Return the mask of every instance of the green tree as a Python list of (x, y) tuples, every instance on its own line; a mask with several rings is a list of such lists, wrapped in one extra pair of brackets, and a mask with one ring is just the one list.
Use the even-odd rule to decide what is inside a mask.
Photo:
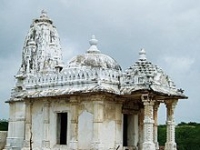
[(0, 120), (0, 131), (7, 131), (8, 129), (8, 121), (6, 120)]
[(178, 150), (200, 150), (200, 125), (197, 123), (192, 122), (188, 123), (184, 125), (178, 125), (176, 128), (176, 139)]
[[(200, 150), (200, 123), (192, 122), (187, 123), (183, 122), (182, 122), (176, 126), (176, 137), (177, 149), (180, 150)], [(158, 140), (160, 145), (164, 146), (164, 145), (166, 141), (166, 125), (159, 125), (158, 128)]]
[(160, 146), (164, 146), (166, 141), (166, 125), (159, 125), (158, 128), (158, 141)]

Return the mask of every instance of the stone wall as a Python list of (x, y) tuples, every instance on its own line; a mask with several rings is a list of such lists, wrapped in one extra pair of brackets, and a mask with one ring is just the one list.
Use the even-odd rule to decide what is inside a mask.
[(0, 150), (2, 150), (6, 144), (7, 131), (0, 131)]

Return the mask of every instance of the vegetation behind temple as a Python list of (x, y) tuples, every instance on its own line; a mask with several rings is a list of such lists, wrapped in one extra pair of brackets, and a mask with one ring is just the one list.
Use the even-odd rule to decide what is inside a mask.
[(8, 121), (3, 119), (1, 120), (0, 118), (0, 131), (7, 131), (8, 129)]
[[(176, 137), (177, 149), (180, 150), (200, 150), (200, 123), (191, 122), (187, 123), (182, 122), (176, 126)], [(165, 145), (166, 137), (166, 126), (164, 125), (159, 125), (158, 128), (158, 137), (159, 145)]]
[[(200, 123), (190, 122), (188, 123), (182, 122), (176, 126), (176, 141), (178, 150), (200, 150)], [(159, 125), (158, 128), (158, 137), (159, 145), (160, 145), (164, 146), (166, 141), (166, 125)], [(8, 121), (6, 120), (0, 120), (0, 131), (7, 131), (8, 129)]]

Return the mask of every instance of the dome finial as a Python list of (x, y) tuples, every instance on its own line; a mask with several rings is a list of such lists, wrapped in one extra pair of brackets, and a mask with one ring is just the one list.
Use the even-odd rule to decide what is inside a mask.
[(92, 35), (92, 37), (89, 41), (89, 44), (91, 45), (90, 48), (86, 51), (89, 52), (100, 52), (97, 47), (98, 41), (95, 37), (95, 35)]
[(40, 19), (41, 18), (48, 18), (47, 13), (44, 9), (41, 11)]
[(95, 37), (95, 35), (92, 35), (92, 37), (89, 42), (91, 46), (93, 45), (97, 45), (98, 41)]
[(139, 53), (140, 57), (139, 56), (139, 60), (144, 61), (148, 58), (146, 58), (146, 53), (144, 48), (142, 48)]

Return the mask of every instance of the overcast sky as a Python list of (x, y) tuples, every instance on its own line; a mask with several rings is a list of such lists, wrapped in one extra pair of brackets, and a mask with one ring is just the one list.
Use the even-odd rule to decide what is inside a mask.
[[(53, 21), (57, 29), (60, 36), (62, 49), (65, 62), (75, 55), (84, 53), (89, 47), (88, 41), (93, 33), (99, 41), (98, 47), (102, 52), (114, 58), (121, 66), (124, 70), (133, 64), (138, 58), (138, 52), (143, 47), (146, 51), (148, 60), (161, 67), (172, 79), (178, 88), (183, 88), (189, 99), (179, 101), (175, 113), (175, 118), (177, 123), (183, 121), (187, 122), (192, 121), (200, 122), (200, 0), (119, 0), (29, 0), (1, 0), (0, 3), (0, 86), (0, 119), (8, 119), (9, 113), (9, 105), (3, 102), (10, 98), (10, 92), (15, 83), (14, 75), (17, 73), (21, 63), (21, 53), (25, 37), (34, 18), (39, 18), (42, 9), (47, 11), (49, 16)], [(164, 105), (160, 106), (159, 122), (164, 123), (166, 118), (165, 113), (166, 110)]]

